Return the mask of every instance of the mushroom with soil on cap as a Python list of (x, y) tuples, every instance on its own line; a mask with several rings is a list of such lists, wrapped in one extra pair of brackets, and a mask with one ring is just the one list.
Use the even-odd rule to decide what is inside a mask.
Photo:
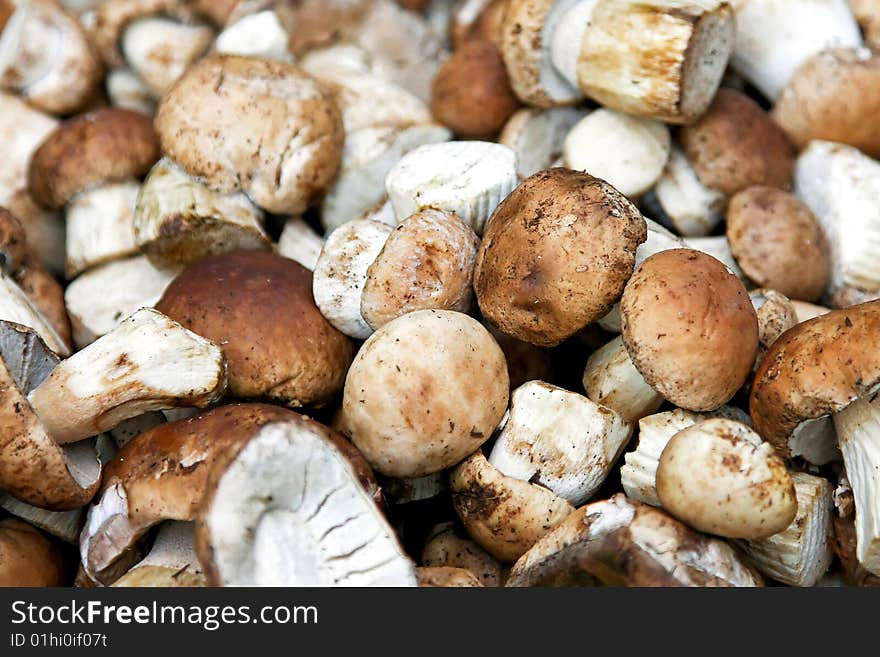
[(28, 173), (28, 185), (35, 200), (46, 207), (55, 208), (66, 207), (66, 236), (67, 274), (71, 277), (97, 264), (134, 254), (137, 250), (132, 223), (135, 203), (140, 185), (138, 177), (146, 173), (159, 156), (159, 143), (151, 121), (145, 116), (126, 110), (108, 108), (77, 116), (62, 122), (45, 140), (33, 156)]
[(0, 587), (58, 587), (66, 584), (66, 579), (63, 554), (53, 542), (28, 523), (14, 518), (0, 519)]
[(187, 173), (217, 192), (226, 194), (242, 191), (258, 206), (272, 213), (298, 214), (317, 201), (335, 176), (341, 159), (343, 140), (343, 125), (339, 110), (327, 90), (310, 76), (291, 64), (263, 59), (214, 55), (205, 58), (189, 68), (164, 98), (157, 113), (155, 124), (164, 154)]
[(302, 416), (262, 425), (215, 460), (211, 467), (196, 525), (197, 550), (210, 584), (226, 586), (413, 586), (417, 584), (416, 570), (375, 501), (364, 487), (348, 456), (333, 442), (331, 430)]
[(489, 332), (477, 321), (461, 313), (445, 310), (421, 310), (404, 315), (384, 325), (363, 344), (349, 370), (344, 387), (340, 426), (378, 472), (392, 477), (414, 477), (433, 473), (453, 466), (475, 451), (488, 440), (504, 415), (509, 397), (507, 369), (503, 354)]
[(787, 297), (774, 290), (766, 289), (757, 289), (749, 292), (749, 296), (757, 315), (759, 335), (759, 354), (755, 364), (756, 369), (767, 350), (783, 333), (798, 323), (797, 313), (794, 305)]
[(80, 110), (97, 95), (103, 72), (102, 64), (92, 48), (85, 31), (76, 18), (68, 13), (53, 0), (1, 0), (0, 5), (0, 88), (7, 89), (20, 95), (36, 108), (54, 114), (69, 114)]
[(556, 345), (606, 314), (618, 299), (633, 270), (636, 248), (647, 239), (645, 221), (639, 212), (622, 194), (606, 183), (589, 175), (561, 168), (555, 168), (540, 172), (523, 181), (497, 208), (489, 223), (478, 253), (474, 275), (474, 287), (480, 308), (485, 318), (513, 337), (540, 346)]
[(763, 580), (727, 542), (700, 534), (661, 511), (618, 494), (608, 500), (599, 501), (578, 509), (539, 541), (514, 564), (506, 585), (513, 587), (536, 586), (650, 586), (751, 587), (763, 585)]
[(647, 382), (669, 401), (683, 408), (698, 411), (713, 410), (728, 401), (746, 381), (757, 357), (758, 341), (757, 317), (743, 284), (721, 262), (706, 254), (689, 249), (674, 249), (655, 253), (638, 266), (626, 286), (621, 301), (622, 337), (632, 362)]
[(351, 341), (332, 326), (321, 314), (312, 297), (312, 273), (294, 261), (275, 254), (256, 251), (241, 251), (202, 259), (184, 270), (168, 285), (155, 307), (187, 328), (219, 344), (226, 358), (229, 394), (239, 398), (267, 398), (292, 406), (320, 405), (330, 400), (342, 387), (354, 350)]
[(821, 440), (828, 440), (835, 433), (821, 430), (831, 416), (854, 495), (856, 514), (857, 556), (863, 568), (880, 575), (880, 494), (880, 433), (878, 429), (877, 390), (880, 385), (880, 367), (874, 350), (870, 348), (880, 322), (880, 302), (875, 301), (828, 313), (798, 325), (779, 338), (768, 351), (756, 374), (750, 397), (750, 411), (757, 431), (784, 456), (791, 456), (804, 432)]

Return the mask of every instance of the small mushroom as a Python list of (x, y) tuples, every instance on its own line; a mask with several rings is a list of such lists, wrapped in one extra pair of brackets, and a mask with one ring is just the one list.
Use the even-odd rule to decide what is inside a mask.
[(59, 212), (47, 209), (36, 203), (26, 187), (17, 190), (8, 199), (5, 204), (6, 209), (18, 218), (24, 229), (32, 255), (49, 272), (55, 276), (64, 276), (66, 262), (66, 231), (64, 222)]
[(227, 586), (328, 586), (415, 586), (416, 568), (404, 552), (386, 519), (362, 484), (345, 454), (332, 443), (329, 429), (306, 418), (298, 417), (264, 425), (213, 464), (196, 529), (198, 554), (211, 584)]
[(194, 524), (190, 522), (167, 521), (159, 528), (152, 546), (146, 557), (113, 583), (112, 587), (202, 587), (208, 584), (195, 550)]
[(588, 500), (602, 485), (631, 436), (632, 427), (616, 412), (581, 395), (538, 381), (531, 381), (514, 390), (511, 396), (510, 408), (489, 456), (489, 463), (503, 475), (544, 487), (576, 506)]
[(361, 347), (347, 375), (343, 396), (341, 427), (377, 471), (392, 477), (415, 477), (439, 471), (458, 463), (488, 440), (503, 416), (508, 402), (508, 376), (503, 354), (494, 339), (479, 322), (459, 312), (440, 310), (421, 310), (404, 315), (380, 327)]
[(515, 563), (506, 585), (512, 587), (535, 586), (627, 586), (638, 587), (655, 586), (748, 587), (761, 586), (763, 582), (759, 574), (752, 570), (726, 542), (699, 534), (659, 510), (616, 495), (610, 499), (594, 503), (578, 509), (538, 542)]
[(523, 179), (552, 166), (562, 157), (565, 137), (578, 122), (587, 115), (587, 111), (579, 108), (560, 107), (547, 109), (525, 108), (516, 111), (507, 122), (498, 138), (499, 142), (511, 148), (516, 153), (517, 171), (518, 176)]
[(757, 315), (759, 338), (759, 355), (755, 365), (755, 369), (766, 351), (785, 331), (797, 325), (798, 319), (794, 306), (789, 299), (775, 290), (763, 289), (750, 291), (749, 296)]
[(285, 223), (278, 241), (276, 251), (281, 256), (294, 260), (310, 271), (314, 271), (321, 251), (325, 243), (325, 239), (319, 235), (312, 227), (301, 218), (297, 217), (291, 217)]
[(483, 587), (482, 582), (470, 571), (464, 568), (446, 567), (417, 567), (418, 587), (450, 587), (454, 588), (465, 587)]
[(19, 97), (0, 91), (0, 137), (4, 146), (4, 156), (0, 172), (0, 204), (17, 213), (15, 209), (9, 207), (11, 198), (18, 192), (27, 188), (27, 171), (33, 154), (44, 140), (58, 126), (58, 120), (47, 114), (32, 107)]
[(448, 567), (465, 569), (472, 573), (483, 586), (490, 587), (500, 586), (502, 581), (502, 566), (498, 561), (465, 535), (461, 535), (455, 523), (448, 522), (439, 524), (433, 528), (421, 553), (421, 565), (427, 567)]
[(28, 523), (14, 518), (5, 518), (0, 521), (0, 587), (58, 587), (66, 584), (63, 555), (56, 545)]
[(686, 155), (677, 145), (673, 145), (666, 166), (657, 181), (653, 190), (653, 198), (656, 202), (658, 219), (660, 215), (682, 236), (691, 237), (709, 235), (722, 218), (724, 205), (726, 198), (721, 192), (711, 189), (702, 183)]
[(540, 346), (556, 345), (606, 314), (618, 298), (634, 267), (636, 247), (647, 239), (645, 222), (638, 210), (621, 194), (608, 184), (589, 175), (560, 168), (544, 170), (525, 180), (498, 206), (489, 223), (478, 253), (474, 275), (474, 287), (480, 308), (485, 318), (513, 337)]
[(244, 16), (224, 28), (217, 36), (214, 47), (218, 53), (288, 61), (293, 59), (288, 47), (290, 36), (275, 10), (268, 9)]
[(624, 289), (621, 301), (622, 337), (633, 363), (647, 382), (672, 403), (690, 410), (712, 410), (727, 402), (745, 382), (755, 362), (758, 346), (757, 317), (743, 285), (722, 263), (708, 255), (689, 249), (672, 249), (649, 256), (636, 270)]
[(751, 539), (764, 538), (785, 530), (794, 519), (797, 512), (797, 500), (794, 486), (782, 460), (776, 455), (771, 445), (762, 441), (759, 435), (742, 423), (722, 418), (715, 418), (702, 421), (677, 433), (663, 449), (656, 472), (656, 489), (662, 508), (697, 530), (726, 537)]
[(482, 452), (478, 451), (463, 461), (450, 473), (450, 487), (453, 505), (462, 523), (473, 540), (494, 557), (505, 564), (514, 562), (541, 538), (574, 511), (573, 506), (544, 487), (502, 474), (488, 462)]
[(60, 356), (70, 356), (71, 350), (68, 341), (58, 333), (50, 321), (15, 281), (9, 276), (0, 271), (0, 319), (18, 324), (33, 329), (54, 353)]

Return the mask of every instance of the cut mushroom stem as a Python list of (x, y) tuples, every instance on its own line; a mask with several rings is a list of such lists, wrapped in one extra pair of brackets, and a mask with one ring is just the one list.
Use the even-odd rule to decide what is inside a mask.
[(28, 395), (28, 402), (45, 429), (59, 444), (77, 441), (113, 428), (124, 420), (152, 410), (181, 406), (206, 406), (218, 399), (225, 390), (226, 376), (225, 360), (219, 347), (182, 327), (157, 311), (145, 308), (135, 312), (115, 329), (57, 366), (47, 378)]
[(115, 587), (195, 587), (206, 586), (206, 578), (196, 553), (195, 547), (194, 524), (189, 522), (168, 521), (159, 528), (154, 542), (147, 556), (111, 585)]
[(310, 271), (314, 271), (325, 241), (312, 227), (301, 218), (293, 216), (286, 221), (279, 239), (276, 252), (282, 256), (294, 260)]
[(751, 563), (766, 576), (790, 585), (804, 587), (814, 586), (825, 573), (831, 563), (832, 553), (830, 544), (832, 499), (830, 483), (826, 479), (804, 473), (790, 473), (796, 490), (798, 509), (795, 518), (785, 530), (766, 538), (739, 542)]

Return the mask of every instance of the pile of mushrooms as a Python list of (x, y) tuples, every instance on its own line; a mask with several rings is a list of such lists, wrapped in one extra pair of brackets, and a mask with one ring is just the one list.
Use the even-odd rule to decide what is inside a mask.
[(102, 0), (0, 0), (0, 470), (0, 586), (424, 586), (422, 587), (880, 585), (880, 206), (880, 10), (860, 0), (741, 0)]

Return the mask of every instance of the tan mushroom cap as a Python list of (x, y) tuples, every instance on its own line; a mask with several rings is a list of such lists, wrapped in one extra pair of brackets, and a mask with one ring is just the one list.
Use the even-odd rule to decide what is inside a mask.
[(831, 248), (818, 220), (804, 203), (789, 193), (771, 187), (753, 186), (736, 193), (730, 201), (727, 214), (727, 236), (731, 251), (739, 266), (749, 279), (759, 286), (773, 289), (791, 298), (807, 301), (815, 301), (821, 296), (827, 285), (831, 274)]
[(780, 337), (766, 353), (756, 373), (749, 400), (749, 410), (758, 433), (775, 447), (782, 457), (791, 456), (789, 438), (801, 422), (840, 411), (858, 398), (874, 394), (880, 384), (880, 352), (875, 347), (880, 325), (880, 300), (830, 312), (799, 324)]
[(554, 346), (605, 315), (618, 299), (633, 270), (636, 249), (647, 237), (646, 221), (632, 203), (607, 183), (587, 174), (554, 167), (537, 173), (523, 181), (497, 208), (486, 228), (476, 263), (474, 285), (479, 306), (485, 318), (513, 337), (540, 346)]
[(115, 108), (105, 108), (74, 117), (60, 124), (46, 139), (33, 155), (28, 172), (28, 185), (35, 200), (47, 207), (61, 207), (80, 191), (105, 182), (116, 181), (145, 174), (159, 157), (159, 143), (151, 120), (146, 116), (127, 110)]
[(433, 567), (423, 566), (417, 568), (419, 587), (449, 587), (453, 588), (466, 587), (483, 587), (483, 583), (470, 571), (464, 568), (450, 567)]
[(426, 309), (440, 309), (467, 312), (471, 306), (473, 273), (479, 241), (473, 230), (455, 215), (427, 208), (405, 219), (390, 233), (380, 253), (367, 270), (367, 279), (361, 295), (361, 315), (374, 330), (405, 313)]
[(464, 43), (444, 62), (433, 81), (431, 105), (431, 111), (437, 119), (461, 137), (490, 138), (498, 133), (520, 104), (512, 89), (506, 68), (496, 45), (488, 40), (475, 39)]
[(517, 479), (503, 475), (487, 461), (481, 450), (459, 464), (449, 475), (453, 506), (470, 536), (487, 552), (504, 563), (512, 563), (574, 511), (574, 506), (545, 488)]
[(362, 346), (349, 370), (344, 389), (341, 424), (342, 428), (378, 472), (392, 477), (415, 477), (433, 473), (454, 465), (478, 449), (491, 435), (503, 416), (508, 403), (509, 383), (504, 356), (491, 334), (477, 321), (462, 313), (440, 310), (423, 310), (404, 315), (380, 328)]
[(57, 587), (65, 584), (64, 562), (62, 554), (57, 546), (34, 527), (23, 521), (13, 518), (0, 519), (0, 587)]
[(484, 586), (499, 586), (502, 581), (502, 567), (499, 561), (490, 555), (471, 539), (453, 521), (437, 525), (433, 528), (421, 553), (420, 565), (430, 567), (443, 567), (462, 568), (472, 572)]
[(266, 397), (294, 406), (324, 403), (342, 387), (353, 353), (353, 344), (325, 320), (315, 305), (312, 295), (312, 273), (294, 261), (271, 253), (255, 252), (236, 252), (204, 259), (184, 270), (166, 289), (156, 308), (187, 328), (221, 346), (228, 362), (228, 390), (234, 396), (243, 398)]
[(699, 179), (705, 186), (729, 195), (753, 185), (765, 185), (787, 190), (791, 185), (794, 162), (794, 151), (785, 134), (755, 102), (740, 92), (724, 88), (719, 91), (706, 113), (694, 123), (683, 127), (680, 133), (681, 144)]
[(797, 311), (791, 300), (784, 295), (774, 290), (758, 288), (748, 293), (757, 313), (759, 333), (759, 344), (762, 349), (767, 349), (787, 330), (798, 324)]
[(646, 381), (669, 401), (685, 409), (697, 411), (713, 410), (728, 401), (746, 381), (755, 361), (758, 347), (758, 329), (756, 313), (741, 281), (720, 262), (711, 256), (691, 249), (672, 249), (652, 255), (637, 268), (625, 289), (621, 300), (622, 336), (631, 359)]
[(778, 99), (771, 115), (798, 147), (802, 149), (810, 140), (824, 140), (853, 145), (872, 157), (880, 157), (880, 123), (876, 118), (880, 112), (880, 59), (866, 50), (835, 49), (823, 52), (810, 59), (799, 68)]
[(258, 205), (271, 212), (296, 215), (314, 203), (332, 182), (340, 163), (344, 136), (341, 113), (327, 90), (296, 66), (284, 62), (255, 58), (213, 55), (205, 58), (188, 69), (164, 98), (159, 108), (155, 122), (164, 153), (190, 174), (223, 194), (242, 190)]

